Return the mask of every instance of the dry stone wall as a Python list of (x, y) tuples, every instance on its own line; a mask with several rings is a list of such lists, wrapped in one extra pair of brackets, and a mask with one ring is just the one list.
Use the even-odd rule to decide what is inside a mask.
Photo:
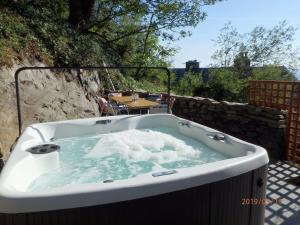
[(251, 143), (259, 145), (267, 149), (267, 150), (271, 159), (284, 159), (286, 155), (286, 141), (287, 111), (264, 107), (256, 107), (248, 104), (228, 102), (225, 101), (219, 102), (212, 99), (196, 97), (175, 96), (176, 100), (173, 107), (173, 113), (180, 117), (191, 120), (216, 129)]

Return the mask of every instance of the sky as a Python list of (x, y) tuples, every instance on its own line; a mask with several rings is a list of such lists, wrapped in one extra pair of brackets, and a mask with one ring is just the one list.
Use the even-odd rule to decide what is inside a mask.
[(180, 40), (174, 43), (178, 51), (172, 59), (172, 67), (185, 67), (184, 63), (189, 60), (196, 60), (200, 61), (200, 67), (206, 67), (213, 62), (211, 56), (216, 48), (212, 40), (217, 38), (220, 30), (227, 22), (231, 21), (232, 25), (241, 33), (245, 33), (250, 32), (255, 26), (263, 26), (269, 29), (283, 20), (286, 20), (288, 24), (298, 28), (294, 37), (294, 46), (300, 48), (300, 0), (226, 0), (204, 8), (208, 15), (205, 21), (199, 24), (196, 28), (192, 29), (192, 36)]

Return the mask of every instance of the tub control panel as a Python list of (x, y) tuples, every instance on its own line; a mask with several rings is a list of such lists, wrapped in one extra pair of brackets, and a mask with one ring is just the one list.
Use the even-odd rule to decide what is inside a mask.
[(177, 171), (175, 170), (169, 170), (167, 171), (158, 172), (152, 173), (153, 178), (154, 177), (157, 177), (162, 176), (169, 175), (177, 173)]

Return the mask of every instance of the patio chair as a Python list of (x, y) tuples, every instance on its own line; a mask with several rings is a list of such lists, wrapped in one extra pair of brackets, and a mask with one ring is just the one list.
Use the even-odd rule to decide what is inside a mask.
[(106, 115), (109, 114), (109, 108), (107, 100), (105, 98), (99, 97), (97, 100), (98, 105), (99, 105), (100, 116), (104, 115), (102, 114), (105, 113)]
[(123, 104), (118, 104), (110, 98), (113, 96), (115, 96), (122, 97), (122, 93), (111, 93), (109, 94), (108, 95), (108, 100), (109, 98), (108, 107), (111, 114), (113, 113), (113, 115), (125, 114), (129, 114), (129, 112), (127, 106)]
[(150, 93), (150, 95), (149, 93), (146, 99), (152, 101), (159, 102), (161, 99), (161, 95), (159, 94), (154, 94)]
[(125, 107), (119, 106), (115, 103), (108, 102), (105, 98), (100, 97), (98, 100), (98, 104), (100, 109), (100, 116), (101, 114), (101, 117), (104, 112), (106, 116), (109, 115), (114, 115), (125, 114), (123, 113), (129, 114), (126, 105)]
[(128, 109), (126, 105), (118, 104), (114, 102), (109, 102), (108, 106), (110, 111), (114, 113), (114, 115), (125, 114), (129, 114), (129, 113)]

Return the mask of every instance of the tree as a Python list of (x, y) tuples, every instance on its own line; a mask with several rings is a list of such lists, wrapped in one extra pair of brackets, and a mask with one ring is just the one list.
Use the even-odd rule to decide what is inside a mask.
[[(33, 32), (33, 36), (37, 37), (42, 47), (55, 56), (55, 62), (61, 65), (82, 65), (80, 64), (91, 65), (101, 63), (100, 56), (105, 55), (112, 60), (108, 63), (118, 65), (134, 65), (139, 67), (146, 66), (169, 66), (168, 57), (174, 54), (175, 50), (172, 46), (174, 40), (185, 37), (190, 34), (189, 29), (195, 26), (206, 18), (206, 14), (203, 6), (212, 5), (223, 0), (196, 0), (192, 1), (180, 0), (89, 0), (54, 0), (50, 1), (42, 0), (23, 0), (21, 1), (9, 1), (5, 4), (1, 2), (0, 5), (4, 5), (26, 19), (26, 22)], [(137, 79), (142, 79), (145, 75), (141, 69), (127, 74)]]
[(239, 54), (235, 56), (233, 66), (236, 71), (237, 71), (241, 78), (250, 76), (251, 74), (252, 69), (251, 68), (251, 61), (248, 56), (247, 52), (240, 52)]
[[(173, 34), (176, 33), (183, 37), (187, 35), (185, 28), (195, 26), (207, 16), (202, 6), (213, 4), (218, 1), (223, 1), (221, 0), (197, 0), (193, 1), (177, 0), (132, 0), (128, 1), (120, 0), (111, 1), (103, 0), (98, 0), (96, 3), (98, 12), (93, 21), (85, 28), (89, 30), (92, 29), (92, 30), (100, 26), (102, 27), (101, 31), (98, 29), (98, 34), (103, 36), (109, 42), (113, 42), (135, 34), (141, 33), (154, 32), (159, 35), (164, 39), (169, 39), (173, 40), (174, 38)], [(107, 29), (112, 22), (121, 25), (126, 25), (128, 26), (117, 27), (120, 29), (111, 32), (111, 37), (103, 35), (103, 28)], [(139, 22), (130, 27), (131, 24), (124, 24), (120, 23), (124, 17), (127, 18), (132, 18)]]
[(296, 80), (293, 73), (291, 71), (284, 67), (266, 66), (262, 68), (253, 68), (252, 72), (252, 76), (251, 79), (258, 80), (280, 80), (291, 81)]
[(225, 67), (233, 66), (234, 60), (238, 58), (240, 54), (247, 53), (247, 57), (250, 61), (250, 66), (258, 66), (273, 65), (280, 66), (284, 65), (290, 68), (296, 68), (300, 59), (298, 49), (293, 47), (293, 39), (296, 29), (295, 27), (288, 25), (286, 21), (282, 21), (277, 25), (269, 29), (260, 26), (256, 27), (249, 33), (241, 34), (229, 23), (225, 24), (224, 28), (221, 29), (220, 34), (217, 39), (214, 41), (218, 49), (215, 52), (212, 57), (218, 66)]
[(225, 24), (223, 28), (220, 31), (220, 33), (216, 40), (213, 40), (218, 49), (215, 52), (212, 57), (213, 60), (215, 60), (217, 65), (221, 67), (228, 67), (232, 65), (234, 57), (239, 51), (240, 42), (242, 39), (241, 34), (239, 34), (236, 28), (232, 26), (231, 22), (230, 22), (226, 24)]
[(210, 79), (208, 83), (209, 88), (209, 94), (208, 96), (217, 100), (223, 100), (234, 101), (243, 102), (245, 98), (245, 92), (247, 84), (247, 79), (240, 79), (238, 78), (239, 76), (236, 71), (232, 68), (221, 68), (219, 69), (214, 69), (210, 74)]
[(71, 24), (76, 26), (88, 24), (90, 20), (92, 14), (93, 8), (95, 4), (95, 0), (70, 0), (68, 1), (69, 5), (69, 21)]
[[(169, 44), (175, 40), (190, 35), (189, 28), (195, 26), (206, 18), (206, 14), (202, 6), (214, 4), (223, 0), (197, 0), (193, 1), (179, 0), (131, 0), (127, 1), (121, 0), (116, 0), (112, 1), (106, 0), (90, 0), (86, 1), (82, 0), (68, 0), (69, 4), (69, 19), (70, 23), (78, 27), (83, 32), (96, 35), (103, 44), (105, 48), (109, 49), (118, 54), (120, 64), (130, 63), (141, 67), (147, 65), (153, 65), (154, 58), (165, 58), (174, 54), (174, 49)], [(143, 75), (139, 68), (133, 76), (139, 79)], [(161, 40), (168, 44), (161, 45)]]
[[(106, 47), (113, 49), (115, 52), (119, 52), (120, 60), (122, 63), (126, 62), (140, 67), (148, 65), (161, 65), (161, 63), (157, 64), (153, 64), (156, 58), (165, 59), (174, 53), (174, 48), (170, 47), (169, 43), (186, 36), (190, 34), (187, 28), (196, 26), (200, 22), (205, 19), (206, 14), (202, 7), (205, 5), (210, 5), (223, 0), (197, 0), (193, 1), (177, 0), (137, 0), (125, 1), (121, 0), (111, 1), (98, 1), (96, 3), (98, 12), (90, 24), (84, 28), (85, 31), (97, 35)], [(143, 76), (139, 68), (133, 76), (139, 79)], [(161, 40), (168, 44), (161, 45)], [(131, 49), (136, 49), (135, 53)], [(126, 57), (130, 55), (130, 60)]]
[(175, 91), (177, 94), (184, 95), (193, 95), (195, 90), (196, 89), (201, 86), (203, 85), (202, 76), (202, 74), (198, 74), (191, 72), (193, 71), (188, 71), (180, 80), (176, 85), (175, 87)]

